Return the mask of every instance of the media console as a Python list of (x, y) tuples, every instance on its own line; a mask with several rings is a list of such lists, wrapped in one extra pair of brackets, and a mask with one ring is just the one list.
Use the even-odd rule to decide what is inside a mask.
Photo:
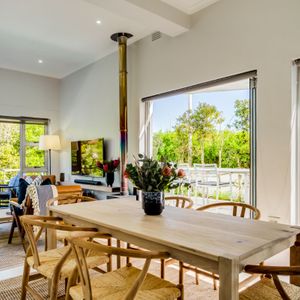
[(99, 185), (103, 185), (103, 183), (99, 181), (90, 180), (84, 179), (75, 179), (74, 182), (80, 184), (94, 185), (98, 186)]

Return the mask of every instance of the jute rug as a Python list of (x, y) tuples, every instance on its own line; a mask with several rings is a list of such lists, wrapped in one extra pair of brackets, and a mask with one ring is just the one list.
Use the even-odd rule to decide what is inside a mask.
[[(16, 277), (8, 280), (0, 281), (0, 299), (3, 300), (15, 300), (20, 299), (21, 295), (21, 289), (22, 277), (20, 276), (21, 277)], [(38, 280), (32, 281), (30, 285), (37, 291), (39, 292), (44, 299), (47, 299), (48, 291), (47, 281), (44, 279), (40, 279)], [(62, 282), (59, 287), (59, 296), (63, 296), (64, 294), (64, 285)], [(30, 300), (34, 300), (34, 298), (30, 296), (31, 295), (27, 293), (27, 295), (26, 299)]]
[(8, 240), (9, 232), (11, 224), (10, 223), (6, 223), (4, 224), (0, 224), (0, 271), (2, 271), (23, 265), (25, 253), (22, 247), (21, 242), (17, 234), (17, 229), (14, 231), (16, 232), (12, 241), (12, 244), (8, 244)]
[[(22, 246), (21, 241), (18, 235), (17, 230), (16, 228), (15, 231), (14, 237), (11, 244), (8, 244), (8, 240), (9, 232), (11, 224), (7, 223), (8, 224), (0, 224), (0, 271), (5, 271), (3, 270), (11, 269), (16, 267), (23, 266), (24, 261), (25, 253)], [(43, 250), (44, 244), (43, 240), (39, 241), (39, 248)]]

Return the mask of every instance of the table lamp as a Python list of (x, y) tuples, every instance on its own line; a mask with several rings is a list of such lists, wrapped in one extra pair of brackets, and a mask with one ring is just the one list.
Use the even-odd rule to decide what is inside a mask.
[(49, 169), (51, 175), (51, 150), (59, 150), (61, 149), (60, 140), (58, 135), (41, 135), (39, 139), (39, 149), (49, 151)]

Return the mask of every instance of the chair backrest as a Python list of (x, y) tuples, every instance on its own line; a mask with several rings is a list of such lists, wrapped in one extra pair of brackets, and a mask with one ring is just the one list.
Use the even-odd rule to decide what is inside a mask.
[(152, 259), (159, 258), (168, 258), (169, 254), (165, 252), (160, 252), (137, 250), (120, 248), (108, 246), (101, 244), (97, 241), (97, 243), (92, 242), (84, 240), (81, 238), (72, 238), (67, 240), (71, 245), (74, 252), (77, 264), (77, 268), (80, 276), (80, 283), (83, 291), (83, 295), (84, 299), (92, 299), (92, 292), (89, 271), (86, 260), (86, 253), (91, 251), (96, 252), (105, 253), (109, 255), (116, 255), (128, 257), (142, 258), (146, 259), (142, 270), (127, 292), (127, 294), (121, 299), (126, 300), (130, 300), (134, 299), (146, 276)]
[(96, 201), (96, 199), (89, 197), (85, 196), (71, 195), (65, 194), (61, 194), (57, 196), (59, 197), (53, 198), (48, 200), (47, 205), (47, 207), (55, 205), (55, 206), (59, 205), (72, 204), (83, 202), (87, 202)]
[[(253, 206), (245, 203), (235, 202), (221, 202), (217, 203), (214, 203), (203, 206), (197, 209), (199, 211), (206, 211), (212, 209), (223, 207), (231, 207), (232, 209), (232, 215), (234, 216), (238, 216), (244, 218), (246, 214), (247, 211), (252, 212), (253, 212), (253, 219), (257, 220), (260, 219), (261, 214), (259, 210)], [(240, 212), (237, 211), (241, 210), (240, 211)]]
[(217, 165), (215, 164), (200, 164), (194, 163), (196, 164), (193, 164), (195, 171), (197, 171), (197, 172), (202, 174), (203, 173), (207, 174), (211, 173), (214, 174), (212, 173), (217, 173)]
[(58, 185), (57, 188), (58, 194), (61, 195), (69, 195), (74, 196), (72, 195), (82, 196), (82, 189), (80, 185)]
[[(270, 278), (270, 275), (273, 279), (274, 284), (283, 300), (292, 300), (289, 296), (286, 290), (279, 279), (278, 275), (285, 276), (299, 276), (300, 274), (300, 266), (268, 266), (260, 264), (261, 265), (246, 265), (244, 268), (245, 272), (253, 274), (261, 274), (261, 276), (266, 275)], [(272, 296), (270, 294), (270, 300)]]
[(165, 204), (168, 205), (177, 207), (182, 208), (190, 208), (194, 205), (193, 200), (187, 197), (181, 196), (168, 196), (166, 197), (165, 198)]
[(26, 256), (33, 256), (34, 262), (34, 268), (37, 268), (41, 264), (38, 250), (37, 243), (42, 234), (43, 230), (50, 229), (67, 231), (71, 232), (80, 231), (96, 232), (97, 229), (89, 227), (84, 227), (76, 226), (61, 224), (62, 219), (57, 217), (43, 216), (26, 215), (19, 218), (22, 224), (26, 234), (29, 242), (29, 246), (27, 250)]
[(217, 165), (215, 164), (199, 164), (195, 163), (194, 165), (193, 163), (195, 176), (197, 180), (206, 181), (210, 180), (210, 178), (214, 178), (216, 180), (218, 172)]

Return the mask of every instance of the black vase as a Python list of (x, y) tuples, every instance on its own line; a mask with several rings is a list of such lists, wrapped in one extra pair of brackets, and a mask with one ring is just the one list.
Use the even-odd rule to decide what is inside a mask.
[(110, 173), (106, 173), (106, 183), (108, 187), (112, 187), (112, 186), (114, 182), (114, 172), (108, 172)]
[(142, 195), (142, 206), (146, 215), (160, 215), (162, 212), (164, 208), (164, 193), (162, 192), (144, 192), (143, 190)]

